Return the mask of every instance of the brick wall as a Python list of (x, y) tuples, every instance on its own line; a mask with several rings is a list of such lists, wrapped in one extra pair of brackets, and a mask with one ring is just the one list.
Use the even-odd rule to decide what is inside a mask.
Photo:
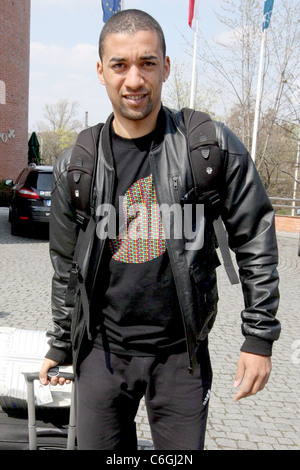
[(23, 167), (27, 164), (28, 154), (28, 105), (29, 83), (30, 38), (30, 0), (1, 0), (0, 17), (0, 179), (11, 178), (15, 179)]
[(275, 218), (275, 223), (276, 229), (277, 231), (290, 232), (300, 233), (300, 217), (284, 216), (276, 215)]

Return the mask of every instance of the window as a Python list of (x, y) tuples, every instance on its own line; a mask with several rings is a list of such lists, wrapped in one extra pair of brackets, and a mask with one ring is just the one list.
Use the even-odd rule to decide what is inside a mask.
[(0, 104), (6, 104), (6, 89), (5, 84), (1, 79), (0, 81)]
[(37, 190), (47, 191), (51, 191), (52, 173), (50, 172), (42, 172), (32, 171), (28, 176), (28, 178), (26, 182), (26, 186)]

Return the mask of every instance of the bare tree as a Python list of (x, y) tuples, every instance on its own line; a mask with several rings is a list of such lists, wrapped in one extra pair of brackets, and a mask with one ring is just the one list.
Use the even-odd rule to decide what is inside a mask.
[(300, 105), (296, 106), (295, 99), (295, 90), (300, 77), (300, 25), (298, 17), (296, 13), (300, 7), (300, 2), (293, 0), (286, 0), (281, 2), (280, 7), (276, 11), (272, 18), (273, 23), (269, 33), (269, 37), (267, 54), (268, 60), (268, 80), (265, 80), (264, 89), (264, 103), (262, 103), (262, 113), (269, 116), (268, 120), (263, 121), (267, 129), (264, 136), (264, 139), (260, 138), (260, 146), (259, 159), (257, 164), (258, 170), (268, 157), (268, 151), (270, 139), (275, 126), (277, 125), (281, 126), (285, 123), (291, 124), (299, 119)]
[[(270, 26), (267, 31), (267, 35), (260, 107), (261, 113), (259, 126), (256, 165), (263, 177), (265, 184), (270, 188), (276, 188), (276, 181), (285, 182), (291, 189), (292, 162), (295, 157), (295, 140), (292, 136), (293, 123), (299, 123), (299, 105), (295, 100), (295, 91), (300, 79), (300, 25), (299, 20), (300, 0), (277, 0), (274, 4), (274, 8)], [(220, 106), (224, 106), (226, 113), (225, 119), (250, 150), (252, 143), (254, 108), (257, 85), (258, 65), (262, 31), (263, 13), (263, 2), (256, 0), (222, 0), (222, 10), (217, 15), (218, 19), (227, 29), (227, 33), (214, 39), (213, 44), (203, 37), (197, 52), (198, 61), (209, 66), (211, 74), (218, 86), (222, 85)]]
[[(181, 62), (179, 64), (176, 60), (172, 63), (171, 74), (168, 81), (165, 86), (163, 93), (163, 102), (168, 107), (180, 110), (185, 107), (189, 107), (190, 97), (190, 69), (185, 63)], [(196, 79), (197, 87), (196, 85), (195, 106), (194, 104), (195, 109), (207, 112), (213, 115), (212, 109), (215, 101), (217, 92), (216, 89), (208, 86), (204, 83), (199, 83), (199, 75), (197, 74)]]
[(52, 164), (61, 153), (67, 148), (74, 144), (79, 130), (83, 128), (82, 123), (77, 119), (78, 109), (78, 102), (70, 102), (66, 99), (58, 101), (55, 105), (46, 104), (44, 108), (44, 116), (47, 122), (40, 122), (38, 126), (39, 130), (38, 136), (42, 144), (41, 146), (42, 160), (44, 164)]
[(223, 0), (221, 7), (222, 11), (216, 15), (220, 22), (226, 26), (227, 32), (221, 36), (213, 38), (212, 43), (202, 36), (198, 46), (197, 56), (202, 65), (209, 68), (207, 73), (211, 78), (211, 83), (221, 90), (219, 94), (219, 109), (225, 109), (221, 114), (229, 115), (232, 108), (239, 108), (241, 115), (241, 139), (248, 148), (251, 142), (252, 118), (252, 112), (254, 104), (254, 83), (257, 66), (260, 34), (259, 33), (260, 28), (259, 15), (261, 11), (258, 0)]
[(44, 116), (49, 126), (51, 131), (56, 132), (63, 129), (67, 130), (71, 132), (77, 132), (81, 127), (82, 129), (82, 124), (76, 117), (78, 113), (78, 108), (79, 104), (76, 102), (72, 102), (70, 103), (68, 99), (63, 99), (54, 104), (55, 105), (46, 104), (44, 108)]

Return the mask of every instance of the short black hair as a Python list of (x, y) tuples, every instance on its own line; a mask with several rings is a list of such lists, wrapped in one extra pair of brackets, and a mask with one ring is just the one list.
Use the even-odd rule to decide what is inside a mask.
[(135, 9), (125, 9), (111, 16), (109, 20), (104, 25), (100, 34), (99, 43), (99, 55), (101, 61), (103, 59), (104, 47), (108, 35), (120, 33), (131, 34), (141, 31), (155, 31), (159, 37), (164, 59), (166, 55), (166, 46), (164, 34), (160, 25), (151, 15), (143, 11)]

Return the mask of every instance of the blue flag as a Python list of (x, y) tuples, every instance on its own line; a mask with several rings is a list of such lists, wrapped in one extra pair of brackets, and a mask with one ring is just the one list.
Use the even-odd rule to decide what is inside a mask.
[(274, 0), (265, 0), (264, 7), (264, 16), (263, 25), (262, 27), (263, 31), (268, 28), (271, 20), (272, 13), (274, 2)]
[(111, 16), (120, 11), (121, 11), (121, 0), (102, 0), (103, 18), (103, 22), (105, 23)]

